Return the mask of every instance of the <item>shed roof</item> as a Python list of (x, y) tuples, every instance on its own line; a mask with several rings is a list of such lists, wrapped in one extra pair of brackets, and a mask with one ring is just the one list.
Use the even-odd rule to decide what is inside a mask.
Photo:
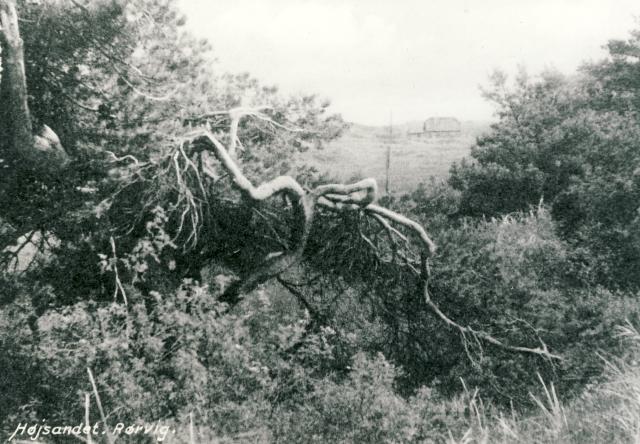
[(453, 117), (431, 117), (424, 122), (423, 129), (426, 132), (438, 132), (461, 131), (461, 126), (460, 121)]

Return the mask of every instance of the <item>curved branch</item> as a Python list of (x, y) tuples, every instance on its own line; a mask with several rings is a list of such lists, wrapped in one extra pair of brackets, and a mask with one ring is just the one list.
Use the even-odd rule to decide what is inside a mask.
[(374, 202), (377, 198), (378, 190), (376, 180), (372, 178), (368, 178), (352, 184), (332, 184), (320, 185), (313, 190), (313, 194), (316, 199), (325, 198), (329, 206), (333, 205), (336, 208), (346, 205), (356, 205), (362, 207), (366, 206)]
[(372, 204), (365, 207), (364, 211), (374, 215), (380, 216), (396, 224), (401, 225), (415, 232), (424, 246), (431, 255), (435, 254), (437, 247), (427, 234), (423, 227), (419, 223), (400, 214), (380, 206)]
[(422, 225), (417, 222), (391, 210), (385, 208), (374, 204), (377, 197), (377, 185), (375, 179), (370, 178), (348, 185), (340, 184), (334, 184), (322, 185), (313, 190), (313, 194), (316, 198), (321, 206), (334, 210), (359, 209), (375, 217), (380, 221), (385, 219), (415, 232), (426, 250), (432, 255), (436, 253), (436, 245), (427, 234)]
[(429, 273), (427, 267), (425, 258), (423, 256), (421, 266), (421, 271), (422, 285), (424, 301), (431, 310), (447, 325), (459, 331), (463, 341), (468, 333), (477, 339), (493, 345), (504, 350), (518, 353), (527, 354), (538, 355), (548, 359), (559, 360), (564, 360), (561, 356), (551, 353), (548, 349), (545, 343), (540, 340), (541, 346), (534, 348), (510, 345), (503, 342), (491, 335), (483, 331), (476, 330), (470, 327), (461, 325), (457, 323), (444, 314), (431, 298), (428, 289), (428, 277)]
[(305, 199), (306, 194), (303, 188), (291, 176), (280, 176), (268, 182), (262, 184), (256, 187), (247, 179), (222, 143), (210, 132), (205, 130), (202, 135), (194, 140), (194, 143), (206, 146), (213, 149), (214, 155), (222, 164), (224, 168), (231, 176), (236, 186), (250, 199), (256, 201), (266, 200), (276, 194), (284, 193), (294, 201), (300, 202)]
[[(293, 265), (301, 261), (311, 228), (314, 214), (314, 201), (308, 197), (303, 188), (291, 176), (281, 176), (255, 187), (244, 175), (224, 146), (209, 131), (205, 131), (203, 135), (194, 140), (194, 143), (210, 148), (232, 178), (234, 183), (241, 191), (245, 197), (254, 202), (263, 201), (279, 194), (285, 194), (292, 202), (296, 226), (292, 230), (295, 245), (295, 249), (277, 254), (269, 255), (259, 268), (229, 287), (219, 299), (224, 302), (234, 305), (240, 301), (244, 295), (262, 283), (280, 274)], [(210, 175), (210, 171), (203, 169), (205, 174)]]
[(518, 353), (539, 355), (549, 359), (562, 360), (561, 356), (549, 352), (546, 344), (542, 342), (540, 347), (532, 348), (517, 346), (506, 344), (486, 332), (475, 330), (470, 327), (466, 327), (459, 324), (447, 317), (431, 299), (428, 290), (426, 283), (424, 286), (424, 300), (429, 307), (445, 324), (458, 330), (463, 338), (468, 334), (474, 337), (505, 350)]
[[(243, 295), (255, 288), (261, 283), (278, 275), (294, 264), (300, 261), (311, 229), (316, 204), (337, 210), (355, 209), (362, 210), (379, 218), (383, 218), (412, 230), (416, 233), (426, 250), (432, 255), (435, 251), (435, 246), (420, 224), (399, 214), (373, 204), (377, 197), (378, 188), (375, 179), (370, 178), (351, 184), (332, 184), (320, 185), (307, 194), (297, 181), (289, 176), (280, 176), (256, 187), (246, 178), (228, 150), (210, 131), (205, 130), (193, 140), (193, 143), (211, 151), (231, 177), (234, 183), (247, 199), (256, 202), (263, 201), (279, 194), (284, 194), (289, 198), (294, 206), (296, 225), (294, 230), (296, 247), (292, 250), (285, 253), (270, 255), (258, 269), (228, 288), (221, 299), (235, 305)], [(237, 121), (234, 114), (231, 130), (231, 141), (235, 136), (233, 122)], [(215, 180), (218, 178), (211, 174), (210, 169), (203, 169), (204, 173)]]
[[(445, 315), (431, 299), (428, 290), (428, 268), (425, 257), (435, 254), (436, 246), (419, 223), (393, 211), (375, 204), (378, 188), (375, 180), (371, 178), (362, 180), (351, 184), (331, 184), (321, 185), (307, 193), (296, 180), (289, 176), (281, 176), (255, 187), (245, 176), (233, 157), (238, 123), (241, 117), (251, 113), (244, 109), (237, 109), (227, 113), (232, 119), (230, 131), (230, 148), (228, 149), (209, 131), (204, 131), (193, 139), (193, 143), (211, 151), (231, 177), (235, 185), (242, 193), (244, 197), (254, 202), (263, 201), (279, 194), (288, 196), (293, 206), (296, 225), (292, 231), (294, 235), (295, 247), (288, 251), (269, 254), (260, 266), (247, 276), (228, 287), (220, 299), (231, 305), (238, 303), (244, 295), (266, 281), (275, 277), (291, 292), (290, 284), (280, 278), (280, 274), (293, 265), (301, 261), (312, 226), (316, 206), (336, 211), (360, 211), (376, 220), (387, 231), (396, 255), (395, 235), (408, 244), (410, 239), (391, 225), (401, 226), (413, 232), (420, 241), (423, 248), (421, 256), (421, 270), (419, 271), (407, 260), (408, 267), (422, 282), (424, 301), (431, 311), (447, 325), (458, 330), (464, 341), (467, 335), (508, 351), (538, 355), (551, 359), (561, 359), (561, 357), (550, 353), (544, 343), (539, 348), (532, 348), (508, 345), (489, 334), (457, 323)], [(203, 168), (203, 172), (215, 180), (219, 179), (210, 170)], [(377, 247), (362, 233), (360, 233), (375, 251)], [(306, 300), (294, 293), (307, 307)]]

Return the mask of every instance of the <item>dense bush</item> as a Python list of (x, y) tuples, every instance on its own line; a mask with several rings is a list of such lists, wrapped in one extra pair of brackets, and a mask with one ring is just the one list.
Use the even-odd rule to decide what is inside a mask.
[[(497, 104), (499, 120), (486, 135), (480, 137), (471, 154), (472, 159), (453, 166), (449, 183), (461, 193), (459, 214), (476, 217), (504, 215), (517, 210), (524, 210), (543, 201), (549, 205), (564, 239), (572, 243), (574, 248), (586, 250), (593, 259), (598, 282), (610, 288), (638, 288), (640, 250), (638, 250), (638, 159), (637, 142), (640, 132), (637, 110), (628, 105), (623, 107), (615, 100), (603, 103), (605, 96), (618, 94), (623, 80), (613, 83), (610, 91), (603, 87), (613, 68), (607, 60), (598, 65), (585, 67), (580, 77), (567, 78), (555, 73), (544, 73), (536, 80), (521, 73), (512, 89), (508, 89), (505, 76), (496, 74), (492, 86), (486, 95)], [(612, 51), (614, 63), (623, 73), (629, 63)], [(636, 90), (625, 91), (624, 96), (636, 96)]]
[[(542, 206), (525, 213), (514, 213), (496, 218), (476, 220), (447, 218), (449, 224), (443, 223), (442, 213), (432, 213), (433, 207), (420, 202), (434, 202), (429, 191), (413, 193), (410, 207), (430, 226), (437, 227), (436, 238), (441, 250), (432, 263), (430, 283), (431, 298), (458, 324), (489, 333), (506, 344), (526, 345), (533, 348), (544, 344), (563, 355), (564, 361), (555, 363), (528, 355), (505, 351), (474, 339), (472, 334), (462, 339), (455, 329), (443, 330), (439, 320), (423, 306), (413, 306), (412, 310), (419, 310), (421, 320), (414, 326), (413, 339), (407, 339), (407, 343), (417, 342), (419, 347), (406, 347), (404, 353), (397, 355), (410, 381), (430, 381), (442, 390), (460, 387), (458, 378), (464, 378), (472, 387), (479, 387), (482, 394), (509, 402), (514, 399), (527, 403), (529, 390), (538, 383), (536, 371), (555, 381), (565, 394), (578, 390), (601, 371), (602, 363), (593, 352), (601, 349), (616, 350), (616, 342), (609, 333), (626, 318), (637, 319), (636, 297), (635, 293), (610, 290), (598, 284), (592, 262), (584, 260), (583, 254), (561, 238), (551, 213)], [(455, 195), (445, 189), (440, 202), (455, 202)]]

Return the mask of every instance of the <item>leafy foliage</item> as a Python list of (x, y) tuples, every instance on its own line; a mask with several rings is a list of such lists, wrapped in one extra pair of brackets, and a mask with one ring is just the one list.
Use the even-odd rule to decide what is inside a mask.
[[(615, 50), (619, 45), (611, 43), (612, 60), (584, 69), (583, 76), (569, 79), (555, 73), (543, 73), (539, 80), (533, 81), (523, 73), (519, 76), (513, 89), (508, 90), (504, 76), (496, 74), (487, 96), (497, 104), (499, 121), (490, 134), (480, 138), (472, 153), (474, 163), (466, 162), (452, 166), (450, 184), (461, 193), (460, 214), (475, 216), (494, 216), (528, 208), (542, 201), (548, 203), (565, 239), (588, 252), (593, 259), (597, 282), (612, 288), (637, 288), (638, 251), (637, 230), (638, 173), (636, 168), (638, 157), (636, 146), (639, 134), (637, 111), (613, 102), (607, 107), (603, 105), (605, 94), (617, 95), (623, 81), (609, 83), (610, 70), (617, 66), (621, 76), (626, 63)], [(604, 90), (594, 93), (596, 85)]]
[[(285, 97), (250, 76), (218, 73), (207, 44), (191, 38), (173, 1), (86, 1), (19, 2), (31, 105), (36, 123), (53, 127), (75, 160), (60, 177), (20, 176), (0, 187), (2, 266), (0, 281), (0, 387), (0, 426), (6, 433), (19, 421), (75, 422), (84, 415), (82, 400), (91, 393), (91, 420), (101, 421), (95, 406), (97, 392), (111, 422), (161, 421), (183, 430), (193, 420), (201, 441), (292, 442), (438, 442), (487, 437), (500, 427), (503, 439), (513, 438), (518, 423), (503, 419), (500, 406), (511, 405), (513, 415), (536, 406), (551, 423), (552, 438), (581, 436), (568, 433), (555, 391), (574, 396), (607, 371), (597, 352), (625, 353), (612, 331), (626, 318), (638, 322), (637, 294), (640, 258), (637, 90), (637, 34), (628, 41), (610, 43), (611, 59), (584, 67), (580, 76), (570, 78), (550, 71), (533, 80), (522, 72), (511, 89), (504, 76), (496, 73), (485, 96), (497, 104), (499, 121), (475, 145), (471, 159), (453, 167), (448, 185), (432, 181), (403, 197), (383, 197), (383, 204), (424, 224), (435, 237), (441, 253), (427, 262), (412, 246), (411, 235), (358, 212), (318, 211), (300, 262), (231, 308), (219, 298), (267, 257), (292, 249), (294, 211), (290, 201), (248, 202), (213, 161), (205, 179), (189, 139), (203, 126), (227, 145), (236, 144), (246, 177), (255, 184), (285, 173), (310, 189), (327, 180), (298, 163), (297, 154), (339, 136), (344, 124), (339, 116), (327, 116), (328, 104), (313, 96)], [(229, 109), (260, 106), (260, 113), (239, 122), (237, 141), (225, 130), (234, 123)], [(558, 363), (530, 353), (518, 353), (504, 344), (548, 348), (564, 357)], [(547, 399), (531, 397), (542, 378)], [(22, 248), (35, 250), (24, 264)], [(421, 258), (428, 274), (415, 269)], [(0, 111), (0, 133), (7, 117)], [(496, 402), (485, 409), (480, 399)], [(86, 369), (96, 380), (95, 392)]]

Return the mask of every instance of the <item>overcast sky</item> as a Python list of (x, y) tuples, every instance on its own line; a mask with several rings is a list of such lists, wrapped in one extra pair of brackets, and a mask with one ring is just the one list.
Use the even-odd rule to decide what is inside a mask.
[(573, 73), (583, 60), (599, 60), (606, 52), (601, 48), (610, 38), (627, 38), (630, 30), (639, 27), (640, 1), (632, 0), (225, 0), (181, 0), (180, 4), (188, 19), (188, 26), (197, 36), (209, 38), (222, 68), (231, 72), (248, 71), (266, 84), (274, 84), (287, 93), (303, 92), (316, 93), (331, 100), (333, 110), (342, 113), (346, 120), (367, 124), (388, 124), (391, 111), (395, 123), (435, 116), (454, 116), (464, 120), (484, 120), (492, 118), (493, 108), (480, 96), (479, 85), (486, 85), (488, 75), (496, 68), (512, 73), (523, 64), (531, 74), (547, 67), (554, 67), (565, 73)]

